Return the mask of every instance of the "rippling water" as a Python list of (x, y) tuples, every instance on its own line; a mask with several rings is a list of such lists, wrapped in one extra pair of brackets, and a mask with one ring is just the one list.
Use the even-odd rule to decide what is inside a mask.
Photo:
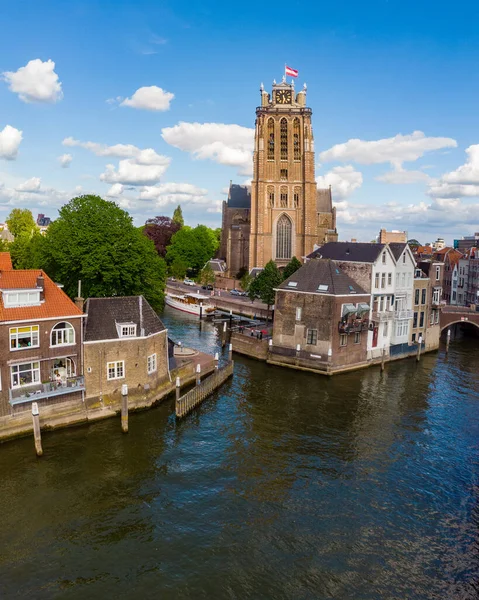
[[(32, 439), (17, 440), (0, 446), (0, 598), (188, 598), (443, 599), (477, 599), (479, 595), (478, 493), (479, 451), (479, 339), (465, 339), (452, 344), (448, 358), (442, 352), (388, 365), (383, 376), (377, 368), (330, 378), (273, 367), (237, 356), (234, 378), (180, 424), (172, 417), (172, 400), (155, 409), (130, 416), (130, 433), (122, 436), (119, 419), (43, 435), (44, 458), (36, 459)], [(215, 328), (205, 323), (200, 333), (196, 318), (169, 313), (163, 319), (176, 339), (213, 353), (218, 340)]]

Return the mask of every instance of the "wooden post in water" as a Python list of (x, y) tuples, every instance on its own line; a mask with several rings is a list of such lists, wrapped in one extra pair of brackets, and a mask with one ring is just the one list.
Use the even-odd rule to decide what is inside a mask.
[(381, 367), (381, 371), (384, 371), (385, 367), (385, 349), (384, 346), (382, 350)]
[(233, 347), (232, 343), (229, 343), (229, 348), (228, 357), (229, 361), (232, 361), (232, 357)]
[(296, 349), (296, 358), (299, 358), (299, 355), (301, 347), (300, 344), (297, 344)]
[(446, 354), (447, 354), (449, 350), (449, 346), (450, 342), (451, 334), (450, 328), (449, 327), (447, 331), (446, 342)]
[(35, 449), (37, 456), (43, 456), (43, 451), (41, 441), (41, 433), (39, 417), (39, 412), (38, 405), (35, 401), (32, 404), (32, 409), (33, 429), (34, 437)]
[(127, 384), (122, 384), (121, 391), (121, 428), (123, 433), (128, 433), (128, 388)]
[(176, 401), (177, 403), (180, 397), (181, 384), (180, 377), (176, 377)]
[(216, 351), (214, 359), (215, 361), (215, 370), (218, 370), (219, 366), (219, 353), (217, 352)]
[(421, 353), (422, 341), (422, 337), (420, 334), (418, 341), (418, 345), (417, 356), (416, 358), (419, 363), (420, 360)]
[(203, 314), (203, 304), (204, 303), (200, 302), (200, 316), (199, 314), (200, 321), (201, 321)]
[(196, 385), (199, 386), (201, 382), (201, 365), (198, 363), (196, 367)]
[(222, 342), (222, 348), (224, 348), (226, 343), (226, 337), (227, 327), (226, 320), (223, 325)]
[(232, 328), (232, 322), (233, 316), (232, 309), (230, 309), (229, 324), (230, 331)]

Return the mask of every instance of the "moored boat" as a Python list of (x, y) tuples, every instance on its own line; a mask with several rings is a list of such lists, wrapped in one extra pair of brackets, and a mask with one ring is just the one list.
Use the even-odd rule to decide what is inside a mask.
[(176, 294), (167, 293), (165, 300), (166, 304), (173, 308), (199, 316), (201, 315), (205, 316), (215, 311), (215, 307), (210, 302), (210, 297), (198, 293)]

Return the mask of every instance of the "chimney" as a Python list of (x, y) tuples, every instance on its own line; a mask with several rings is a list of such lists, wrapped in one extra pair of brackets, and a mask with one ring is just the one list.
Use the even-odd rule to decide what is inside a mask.
[(44, 279), (43, 274), (40, 270), (39, 276), (38, 274), (36, 282), (36, 287), (40, 289), (40, 301), (44, 301), (45, 297), (44, 292)]
[(80, 297), (76, 297), (74, 300), (75, 305), (83, 312), (84, 302), (84, 298)]

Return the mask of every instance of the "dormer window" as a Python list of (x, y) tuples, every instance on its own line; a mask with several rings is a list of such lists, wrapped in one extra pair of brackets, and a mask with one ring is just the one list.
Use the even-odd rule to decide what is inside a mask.
[(41, 304), (40, 297), (40, 290), (21, 290), (9, 291), (4, 290), (2, 293), (5, 308), (12, 308), (30, 306), (37, 306)]
[(137, 325), (134, 323), (118, 323), (117, 326), (119, 337), (123, 338), (132, 337), (136, 337), (137, 333)]
[(318, 291), (324, 292), (328, 291), (328, 287), (330, 287), (326, 284), (319, 284), (317, 290), (318, 288)]
[(295, 288), (297, 287), (297, 282), (293, 281), (289, 281), (291, 282), (288, 282), (288, 287)]

